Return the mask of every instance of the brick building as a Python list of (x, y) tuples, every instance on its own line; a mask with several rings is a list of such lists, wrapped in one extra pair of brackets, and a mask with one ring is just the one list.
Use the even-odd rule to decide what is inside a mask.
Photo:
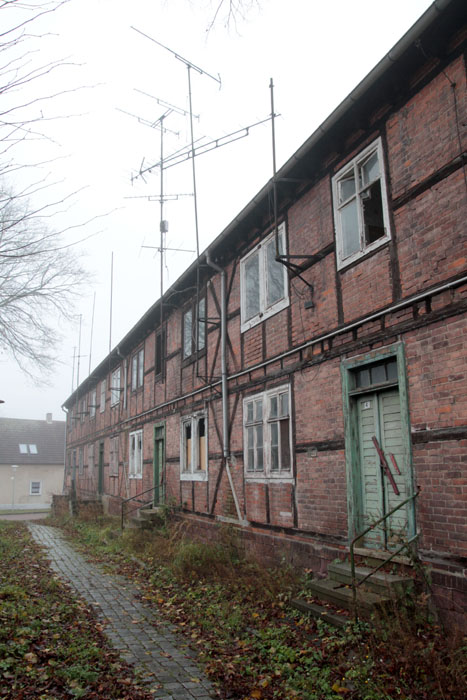
[[(81, 495), (99, 493), (110, 512), (118, 513), (122, 500), (155, 487), (154, 498), (177, 504), (202, 536), (209, 537), (219, 520), (236, 524), (246, 545), (266, 562), (285, 559), (324, 574), (330, 561), (347, 556), (350, 540), (403, 501), (408, 501), (385, 522), (358, 541), (359, 551), (384, 552), (419, 533), (414, 545), (421, 559), (432, 567), (433, 592), (445, 616), (460, 619), (465, 603), (467, 511), (466, 451), (467, 443), (467, 252), (465, 7), (457, 0), (438, 0), (431, 7), (253, 199), (64, 403), (68, 411), (68, 479)], [(271, 213), (271, 196), (276, 191), (277, 219)], [(382, 469), (378, 449), (386, 456)]]

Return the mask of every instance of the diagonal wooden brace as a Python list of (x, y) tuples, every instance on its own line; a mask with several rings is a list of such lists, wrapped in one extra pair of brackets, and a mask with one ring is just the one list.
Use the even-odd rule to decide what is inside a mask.
[(392, 487), (396, 495), (400, 495), (400, 492), (389, 467), (383, 452), (375, 435), (372, 439), (380, 459), (381, 464)]

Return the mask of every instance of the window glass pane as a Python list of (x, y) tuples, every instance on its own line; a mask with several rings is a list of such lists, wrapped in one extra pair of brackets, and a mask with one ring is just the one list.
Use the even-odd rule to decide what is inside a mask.
[(26, 444), (19, 444), (19, 450), (21, 454), (26, 454), (28, 453), (28, 449)]
[(247, 422), (252, 422), (253, 420), (253, 411), (254, 403), (252, 402), (248, 402), (247, 405)]
[(361, 196), (365, 238), (365, 244), (368, 245), (377, 240), (385, 235), (381, 190), (381, 182), (377, 181), (373, 185), (363, 192)]
[(360, 167), (360, 187), (364, 187), (380, 177), (380, 173), (378, 155), (375, 151)]
[(132, 388), (134, 391), (137, 387), (137, 357), (135, 354), (132, 359)]
[(38, 453), (36, 444), (29, 444), (29, 450), (30, 454), (36, 454)]
[(206, 301), (204, 298), (199, 300), (198, 323), (198, 350), (204, 349), (205, 345), (206, 321), (205, 322), (206, 308)]
[(143, 385), (144, 375), (144, 350), (140, 350), (138, 358), (139, 359), (138, 376), (138, 386), (142, 386)]
[(281, 470), (289, 470), (291, 466), (290, 449), (290, 441), (289, 420), (282, 420), (280, 423), (280, 466)]
[(365, 369), (358, 370), (356, 373), (356, 385), (358, 388), (363, 387), (369, 386), (370, 382), (370, 372), (368, 368), (363, 368)]
[[(276, 260), (276, 254), (275, 237), (267, 244), (267, 262), (267, 306), (269, 307), (284, 297), (284, 269), (282, 264)], [(279, 249), (280, 254), (282, 247), (280, 244)]]
[(191, 422), (184, 424), (184, 430), (185, 452), (185, 464), (184, 466), (186, 471), (191, 471), (191, 462), (192, 464), (191, 455)]
[(280, 416), (284, 416), (288, 415), (289, 412), (288, 407), (288, 393), (284, 393), (280, 395)]
[(270, 400), (270, 418), (274, 418), (277, 417), (278, 413), (278, 398), (277, 396), (273, 396)]
[(360, 240), (358, 223), (357, 204), (356, 198), (340, 209), (342, 229), (342, 235), (343, 257), (345, 258), (360, 250)]
[(245, 273), (244, 277), (245, 281), (245, 316), (246, 320), (250, 319), (257, 315), (260, 311), (259, 280), (259, 256), (257, 252), (256, 254), (250, 256), (245, 263)]
[(394, 359), (388, 362), (386, 366), (387, 375), (387, 379), (391, 381), (398, 380), (397, 365), (397, 361), (398, 360)]
[(190, 356), (192, 353), (192, 310), (190, 309), (184, 313), (184, 318), (183, 329), (184, 333), (183, 340), (183, 355), (185, 358)]
[(279, 428), (278, 423), (272, 423), (270, 427), (271, 427), (271, 471), (279, 471)]
[(385, 368), (384, 364), (379, 364), (371, 367), (371, 384), (377, 384), (386, 381), (386, 375)]
[(247, 428), (247, 471), (254, 471), (254, 453), (255, 455), (254, 446), (254, 428), (250, 427), (251, 428)]
[(347, 174), (339, 181), (339, 203), (341, 204), (354, 195), (356, 190), (355, 185), (355, 179), (353, 169)]
[(262, 420), (263, 416), (263, 404), (262, 400), (259, 400), (255, 402), (256, 412), (256, 419), (257, 421)]
[(263, 426), (259, 424), (256, 428), (256, 446), (257, 462), (256, 466), (257, 470), (262, 471), (263, 469)]

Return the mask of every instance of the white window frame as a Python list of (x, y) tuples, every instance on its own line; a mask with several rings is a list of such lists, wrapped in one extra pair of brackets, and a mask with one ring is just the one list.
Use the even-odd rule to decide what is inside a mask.
[[(283, 284), (284, 296), (276, 301), (268, 305), (267, 296), (268, 292), (267, 287), (268, 283), (267, 264), (267, 253), (269, 244), (275, 245), (275, 232), (273, 232), (257, 245), (241, 260), (240, 265), (241, 309), (241, 331), (242, 333), (289, 306), (288, 276), (286, 267), (280, 263), (276, 263), (281, 266), (283, 277)], [(246, 304), (247, 298), (247, 286), (246, 273), (248, 262), (257, 256), (258, 258), (259, 282), (259, 309), (258, 313), (247, 319), (247, 308)], [(284, 255), (286, 252), (286, 236), (285, 223), (281, 223), (278, 229), (279, 243)]]
[[(332, 179), (333, 205), (335, 226), (337, 257), (337, 269), (343, 268), (370, 252), (384, 245), (391, 237), (386, 178), (382, 144), (380, 137), (363, 150), (336, 173)], [(385, 235), (366, 245), (365, 238), (363, 209), (364, 195), (377, 180), (380, 179), (383, 220)], [(354, 198), (357, 203), (357, 215), (359, 231), (360, 245), (359, 250), (344, 257), (343, 225), (341, 212)], [(374, 179), (370, 184), (359, 185), (359, 168), (374, 152), (378, 155), (379, 177)], [(353, 171), (356, 185), (355, 193), (340, 203), (340, 183)]]
[[(29, 495), (34, 496), (41, 496), (42, 494), (42, 483), (39, 479), (39, 481), (32, 481), (31, 479), (30, 484), (30, 490)], [(33, 484), (38, 485), (38, 490), (34, 490), (33, 488)]]
[[(181, 421), (180, 440), (180, 479), (188, 481), (206, 481), (208, 478), (208, 437), (207, 412), (203, 411), (194, 414), (182, 417)], [(198, 439), (193, 439), (193, 436), (198, 436), (200, 423), (202, 419), (204, 422), (204, 459), (200, 452)], [(191, 431), (190, 445), (187, 446), (186, 433), (188, 426)], [(197, 467), (201, 459), (204, 463), (201, 469)], [(190, 452), (188, 464), (187, 456), (188, 450)]]
[(120, 366), (112, 371), (111, 376), (110, 396), (111, 398), (110, 402), (111, 406), (115, 406), (119, 404), (120, 400), (121, 386), (121, 368)]
[(106, 386), (107, 382), (105, 378), (101, 381), (100, 388), (100, 403), (99, 410), (101, 414), (105, 411), (106, 395)]
[(88, 467), (90, 474), (94, 471), (94, 443), (92, 443), (88, 445)]
[(144, 347), (142, 347), (132, 356), (131, 373), (131, 387), (132, 391), (136, 391), (143, 386), (144, 380)]
[[(250, 481), (258, 481), (262, 482), (277, 481), (290, 483), (294, 481), (293, 470), (293, 455), (291, 401), (290, 385), (283, 385), (258, 394), (247, 395), (243, 400), (243, 430), (244, 452), (244, 468), (245, 478)], [(273, 450), (272, 445), (273, 424), (280, 425), (281, 421), (288, 420), (288, 429), (287, 433), (288, 441), (289, 465), (280, 466), (282, 430), (277, 429), (277, 450), (279, 466), (273, 470), (272, 459)], [(256, 467), (257, 451), (255, 434), (254, 454), (255, 465), (252, 469), (249, 463), (249, 446), (248, 442), (249, 428), (255, 433), (256, 426), (262, 427), (262, 469)], [(260, 413), (259, 417), (253, 414), (253, 420), (249, 419), (248, 404), (260, 403)], [(287, 401), (287, 412), (280, 412), (281, 395), (286, 395)], [(271, 416), (271, 401), (276, 397), (278, 410), (276, 416)]]
[(141, 430), (130, 432), (129, 437), (129, 479), (142, 479), (143, 463), (143, 430)]
[(97, 392), (95, 388), (90, 392), (89, 398), (89, 402), (88, 406), (89, 410), (89, 417), (93, 419), (96, 415), (96, 410)]
[(118, 436), (113, 436), (115, 437), (110, 437), (109, 460), (109, 476), (118, 476), (119, 472), (119, 440)]

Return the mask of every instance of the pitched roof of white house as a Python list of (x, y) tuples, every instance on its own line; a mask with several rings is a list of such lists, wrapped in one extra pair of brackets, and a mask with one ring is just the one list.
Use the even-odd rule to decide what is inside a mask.
[(64, 461), (65, 421), (29, 420), (24, 419), (0, 418), (0, 464), (36, 465), (52, 465), (56, 464), (63, 465)]

